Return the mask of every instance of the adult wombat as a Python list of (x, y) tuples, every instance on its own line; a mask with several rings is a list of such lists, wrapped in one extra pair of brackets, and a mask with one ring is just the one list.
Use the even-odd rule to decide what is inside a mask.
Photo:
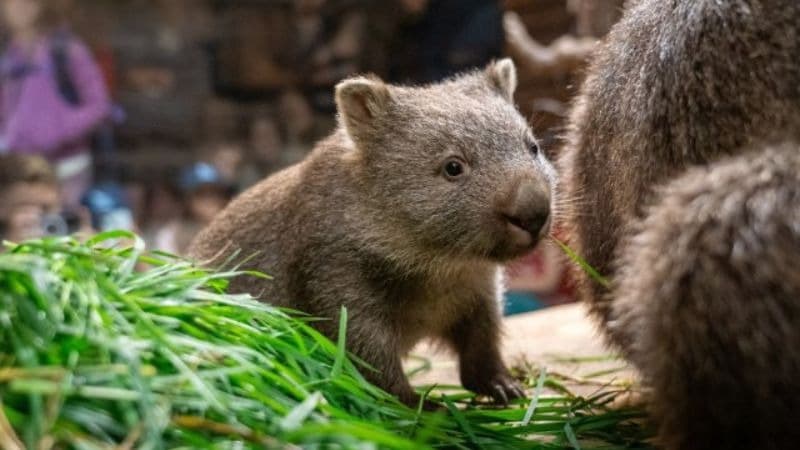
[[(777, 419), (775, 413), (800, 408), (800, 384), (787, 380), (800, 378), (799, 335), (793, 322), (797, 305), (798, 279), (777, 264), (800, 255), (800, 249), (787, 243), (797, 242), (798, 227), (787, 226), (793, 202), (781, 193), (791, 191), (797, 179), (781, 172), (779, 164), (788, 164), (797, 144), (786, 144), (779, 157), (769, 144), (800, 139), (800, 4), (795, 0), (633, 0), (595, 56), (572, 113), (567, 145), (559, 162), (561, 213), (569, 230), (569, 244), (612, 282), (610, 291), (577, 271), (580, 293), (615, 344), (638, 365), (653, 388), (653, 408), (668, 448), (729, 449), (795, 448), (798, 434), (793, 416)], [(785, 184), (746, 189), (765, 177)], [(748, 212), (764, 208), (766, 220), (753, 220)], [(656, 322), (622, 320), (628, 316), (649, 317)], [(665, 191), (657, 188), (674, 179)], [(681, 177), (692, 166), (700, 169)]]

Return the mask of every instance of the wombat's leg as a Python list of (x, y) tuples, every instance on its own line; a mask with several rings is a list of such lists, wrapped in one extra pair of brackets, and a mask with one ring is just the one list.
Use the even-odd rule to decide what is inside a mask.
[[(346, 336), (346, 349), (368, 364), (370, 368), (359, 367), (360, 372), (367, 380), (398, 398), (411, 407), (418, 407), (419, 397), (412, 388), (403, 370), (398, 335), (395, 325), (390, 322), (391, 314), (385, 307), (385, 293), (376, 288), (356, 270), (343, 275), (339, 270), (330, 271), (332, 267), (359, 267), (361, 262), (345, 260), (334, 264), (325, 259), (314, 259), (310, 257), (302, 259), (306, 264), (290, 269), (289, 291), (294, 301), (290, 306), (314, 317), (329, 318), (330, 320), (311, 322), (316, 329), (335, 342), (338, 338), (341, 306), (345, 306), (348, 312)], [(307, 263), (314, 260), (314, 264)]]
[[(402, 402), (412, 408), (416, 408), (420, 405), (421, 396), (414, 391), (403, 369), (401, 358), (401, 353), (394, 334), (390, 334), (391, 326), (387, 324), (380, 324), (380, 318), (365, 317), (361, 316), (362, 321), (368, 326), (362, 328), (357, 321), (348, 330), (348, 349), (370, 365), (375, 370), (367, 368), (360, 371), (372, 383), (397, 397)], [(425, 400), (422, 405), (423, 409), (430, 410), (435, 410), (440, 407), (432, 401)]]
[(403, 370), (399, 349), (393, 339), (381, 335), (373, 330), (372, 334), (366, 335), (360, 339), (347, 339), (350, 343), (349, 349), (373, 368), (361, 369), (362, 374), (373, 384), (398, 397), (400, 401), (413, 408), (418, 406), (420, 397), (412, 388)]
[[(368, 381), (395, 396), (402, 402), (410, 407), (415, 408), (419, 405), (420, 396), (413, 390), (403, 369), (397, 336), (390, 324), (385, 323), (381, 317), (372, 313), (380, 310), (376, 308), (348, 308), (349, 312), (346, 335), (346, 349), (368, 364), (369, 368), (359, 367), (360, 371)], [(311, 315), (333, 317), (334, 320), (313, 323), (318, 330), (333, 340), (337, 339), (339, 322), (338, 313), (320, 312)], [(345, 305), (362, 304), (368, 303), (363, 299), (376, 297), (365, 296), (365, 290), (359, 293), (335, 295), (340, 303), (344, 299), (361, 299), (357, 302), (345, 301)], [(328, 301), (318, 299), (316, 303), (310, 302), (306, 304), (305, 310), (313, 310), (312, 304), (336, 304)], [(433, 409), (431, 404), (425, 403), (424, 408)]]
[(513, 399), (519, 398), (525, 395), (521, 385), (513, 378), (503, 362), (499, 349), (499, 316), (495, 300), (486, 298), (478, 301), (473, 309), (451, 328), (446, 337), (459, 355), (459, 365), (461, 381), (464, 387), (476, 393), (491, 396), (495, 401), (505, 403)]

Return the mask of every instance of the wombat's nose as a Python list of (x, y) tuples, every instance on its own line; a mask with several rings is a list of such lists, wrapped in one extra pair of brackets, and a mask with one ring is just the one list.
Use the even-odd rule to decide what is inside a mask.
[(514, 193), (512, 202), (503, 209), (502, 214), (504, 218), (510, 225), (523, 230), (529, 233), (533, 239), (536, 239), (546, 232), (545, 228), (549, 225), (550, 207), (550, 196), (549, 189), (546, 184), (533, 181), (526, 181), (518, 185), (515, 193)]
[(504, 215), (504, 217), (510, 224), (526, 231), (534, 238), (538, 237), (548, 223), (549, 217), (549, 211), (545, 211), (543, 212), (533, 212), (526, 216), (514, 216)]

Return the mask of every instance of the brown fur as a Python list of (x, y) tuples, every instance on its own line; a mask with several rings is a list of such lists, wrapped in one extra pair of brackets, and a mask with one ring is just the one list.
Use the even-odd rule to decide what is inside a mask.
[[(765, 317), (759, 309), (760, 301), (782, 303), (790, 311), (788, 292), (796, 288), (796, 278), (786, 277), (784, 286), (773, 286), (760, 279), (746, 279), (747, 266), (704, 253), (707, 238), (724, 247), (751, 252), (754, 261), (796, 235), (778, 236), (761, 224), (745, 220), (749, 204), (725, 205), (737, 210), (711, 218), (693, 216), (697, 200), (707, 212), (750, 195), (769, 200), (771, 194), (745, 190), (760, 172), (748, 173), (747, 164), (774, 164), (757, 159), (771, 142), (800, 142), (800, 4), (795, 0), (634, 0), (596, 54), (573, 110), (567, 146), (560, 160), (559, 210), (569, 231), (568, 243), (622, 291), (609, 291), (576, 270), (580, 294), (607, 333), (610, 341), (636, 362), (654, 388), (653, 408), (661, 428), (661, 435), (670, 448), (787, 448), (794, 431), (773, 429), (758, 417), (775, 417), (763, 411), (784, 411), (786, 405), (800, 407), (797, 397), (800, 387), (775, 381), (790, 374), (799, 379), (798, 353), (783, 353), (797, 342), (790, 315)], [(677, 305), (673, 316), (635, 326), (630, 322), (607, 327), (637, 301), (648, 317)], [(783, 247), (768, 258), (763, 269), (778, 279), (788, 274), (774, 263), (799, 253), (795, 247)], [(759, 344), (736, 323), (754, 319), (752, 332), (769, 336)], [(785, 370), (771, 379), (767, 364), (786, 357)], [(705, 185), (696, 172), (679, 179), (690, 167), (710, 167)], [(717, 182), (717, 177), (737, 169), (741, 184)], [(691, 184), (699, 198), (676, 194), (682, 181)], [(788, 204), (777, 198), (764, 207), (775, 209), (775, 221)], [(763, 234), (768, 241), (744, 244), (736, 239)], [(691, 244), (674, 248), (676, 238), (685, 231)], [(627, 250), (625, 239), (637, 232), (642, 219), (644, 229)], [(687, 265), (700, 276), (685, 280), (679, 277)], [(706, 342), (708, 325), (714, 323), (715, 343)], [(753, 407), (737, 400), (737, 396), (762, 403)], [(768, 395), (754, 381), (763, 375)], [(739, 155), (741, 159), (717, 166), (718, 161)], [(677, 178), (663, 193), (657, 187)], [(750, 295), (730, 297), (738, 288)], [(720, 304), (727, 304), (733, 316), (726, 315)], [(792, 184), (797, 180), (784, 176), (781, 181)], [(754, 428), (741, 430), (745, 423), (754, 423)], [(744, 156), (751, 148), (755, 156)]]
[[(738, 0), (719, 2), (712, 0), (644, 0), (633, 3), (597, 53), (572, 113), (568, 145), (559, 163), (564, 219), (575, 230), (570, 241), (589, 263), (606, 275), (613, 275), (613, 258), (625, 225), (638, 216), (651, 197), (653, 187), (677, 175), (692, 165), (708, 163), (725, 155), (736, 154), (749, 143), (800, 136), (800, 29), (800, 5), (794, 0)], [(601, 319), (608, 315), (608, 299), (595, 283), (582, 287), (583, 297), (592, 300), (593, 309)]]
[(613, 312), (612, 332), (626, 343), (626, 352), (652, 390), (653, 412), (660, 425), (662, 442), (672, 449), (793, 449), (800, 440), (796, 414), (800, 406), (800, 324), (800, 271), (796, 270), (800, 247), (800, 146), (793, 144), (778, 148), (758, 148), (755, 152), (702, 168), (694, 169), (667, 185), (627, 245), (621, 261)]
[[(553, 170), (540, 152), (532, 156), (533, 135), (511, 101), (517, 77), (512, 63), (506, 59), (489, 66), (485, 71), (467, 74), (440, 84), (423, 87), (391, 86), (373, 78), (355, 78), (339, 83), (336, 94), (341, 127), (299, 164), (273, 176), (241, 195), (197, 237), (190, 252), (198, 259), (223, 258), (238, 248), (246, 254), (259, 252), (249, 265), (274, 276), (273, 282), (244, 277), (236, 280), (233, 289), (261, 294), (265, 300), (333, 320), (316, 323), (320, 331), (335, 339), (340, 306), (348, 307), (347, 348), (378, 370), (365, 372), (372, 381), (413, 405), (418, 400), (403, 372), (400, 357), (423, 337), (441, 338), (459, 352), (462, 383), (469, 389), (503, 400), (521, 395), (520, 388), (505, 368), (498, 349), (500, 280), (499, 263), (530, 249), (546, 229)], [(454, 181), (444, 177), (443, 164), (454, 156), (466, 164), (466, 175)], [(531, 230), (527, 234), (510, 222)]]

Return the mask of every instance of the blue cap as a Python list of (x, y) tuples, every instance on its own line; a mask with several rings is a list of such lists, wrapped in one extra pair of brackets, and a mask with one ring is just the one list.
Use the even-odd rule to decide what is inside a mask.
[(86, 192), (82, 198), (81, 203), (89, 209), (93, 215), (105, 214), (120, 208), (128, 208), (123, 189), (118, 185), (114, 183), (104, 183), (92, 187), (89, 191)]
[(217, 168), (210, 164), (205, 162), (196, 162), (181, 170), (179, 178), (179, 187), (184, 191), (189, 192), (205, 185), (219, 185), (224, 186), (225, 184)]
[(133, 229), (133, 218), (125, 197), (125, 192), (121, 186), (112, 182), (108, 182), (93, 186), (90, 190), (85, 193), (80, 202), (88, 208), (91, 214), (92, 221), (92, 225), (96, 230), (103, 231), (114, 229)]

